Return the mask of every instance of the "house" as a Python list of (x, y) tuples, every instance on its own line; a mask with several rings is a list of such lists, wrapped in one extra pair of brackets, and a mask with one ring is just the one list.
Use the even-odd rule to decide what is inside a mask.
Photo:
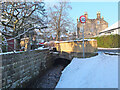
[[(85, 38), (89, 38), (99, 34), (100, 31), (106, 29), (108, 27), (108, 23), (105, 21), (103, 15), (101, 19), (101, 13), (99, 12), (97, 12), (97, 17), (94, 19), (89, 19), (87, 12), (85, 12), (84, 15), (86, 18), (86, 23), (84, 25), (84, 36)], [(80, 31), (82, 27), (82, 23), (77, 19), (77, 32), (78, 38), (82, 38), (82, 32)]]
[[(22, 37), (24, 38), (21, 38), (21, 43), (20, 41), (21, 49), (27, 51), (25, 50), (29, 49), (33, 49), (33, 45), (35, 49), (36, 48), (38, 43), (41, 43), (39, 42), (43, 41), (43, 34), (39, 29), (36, 29), (32, 30), (27, 33)], [(24, 48), (25, 49), (23, 49), (23, 48)]]
[(119, 27), (120, 21), (118, 21), (109, 27), (99, 32), (99, 36), (106, 35), (110, 35), (119, 34), (120, 36), (120, 25)]
[(63, 34), (61, 35), (60, 36), (60, 40), (64, 41), (68, 40), (68, 36), (69, 35)]

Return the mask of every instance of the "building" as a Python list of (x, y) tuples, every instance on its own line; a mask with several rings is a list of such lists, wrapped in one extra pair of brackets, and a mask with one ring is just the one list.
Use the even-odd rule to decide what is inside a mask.
[(120, 36), (120, 25), (119, 27), (120, 21), (118, 21), (109, 27), (99, 32), (99, 36), (106, 35), (112, 35), (119, 34)]
[(42, 34), (39, 29), (35, 29), (33, 30), (32, 30), (25, 34), (23, 36), (21, 39), (21, 40), (20, 44), (22, 49), (24, 48), (25, 52), (27, 50), (33, 49), (32, 48), (33, 45), (37, 45), (37, 43), (40, 43), (40, 35), (42, 35)]
[[(86, 23), (84, 25), (84, 34), (85, 38), (89, 38), (95, 36), (99, 34), (99, 32), (107, 28), (108, 27), (108, 23), (105, 21), (103, 15), (101, 19), (101, 13), (99, 12), (97, 12), (97, 16), (96, 19), (89, 19), (87, 12), (85, 12), (84, 15), (86, 18)], [(82, 38), (82, 34), (81, 30), (82, 26), (82, 24), (77, 18), (77, 32), (78, 38)]]

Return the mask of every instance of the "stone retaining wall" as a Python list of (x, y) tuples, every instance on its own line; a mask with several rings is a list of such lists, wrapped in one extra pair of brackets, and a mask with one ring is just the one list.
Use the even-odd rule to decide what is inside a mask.
[(38, 50), (26, 52), (16, 53), (8, 54), (4, 54), (3, 53), (1, 62), (2, 64), (2, 88), (9, 88), (24, 87), (29, 81), (33, 79), (37, 76), (41, 74), (42, 74), (43, 70), (44, 71), (51, 66), (53, 62), (52, 59), (51, 54), (50, 56), (49, 50), (45, 49), (47, 50)]

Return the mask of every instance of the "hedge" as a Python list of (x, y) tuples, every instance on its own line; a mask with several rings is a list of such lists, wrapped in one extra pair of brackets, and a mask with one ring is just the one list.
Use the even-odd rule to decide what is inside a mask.
[(97, 43), (98, 47), (107, 48), (119, 48), (120, 46), (119, 39), (120, 41), (120, 35), (116, 35), (118, 34), (114, 35), (109, 35), (97, 37), (92, 38), (92, 39), (96, 39), (97, 41)]

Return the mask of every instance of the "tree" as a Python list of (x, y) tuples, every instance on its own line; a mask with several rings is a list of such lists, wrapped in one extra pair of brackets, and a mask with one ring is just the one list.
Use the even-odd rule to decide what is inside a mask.
[(48, 12), (48, 17), (49, 25), (48, 25), (50, 29), (50, 32), (56, 32), (57, 33), (56, 40), (60, 41), (58, 40), (60, 40), (60, 36), (62, 32), (63, 33), (67, 32), (70, 26), (71, 20), (68, 16), (69, 14), (68, 15), (68, 10), (72, 8), (71, 7), (68, 2), (58, 2), (58, 3), (53, 6), (54, 7), (49, 7)]
[(16, 48), (14, 49), (19, 49), (20, 45), (20, 39), (23, 35), (31, 30), (35, 29), (36, 28), (40, 29), (45, 27), (45, 23), (46, 13), (44, 8), (45, 4), (42, 2), (6, 2), (2, 3), (2, 9), (1, 11), (2, 15), (1, 13), (2, 20), (0, 21), (3, 27), (4, 25), (4, 27), (1, 31), (2, 35), (5, 37), (9, 37), (9, 39), (7, 39), (7, 41), (13, 39), (15, 39), (19, 42), (16, 42)]

